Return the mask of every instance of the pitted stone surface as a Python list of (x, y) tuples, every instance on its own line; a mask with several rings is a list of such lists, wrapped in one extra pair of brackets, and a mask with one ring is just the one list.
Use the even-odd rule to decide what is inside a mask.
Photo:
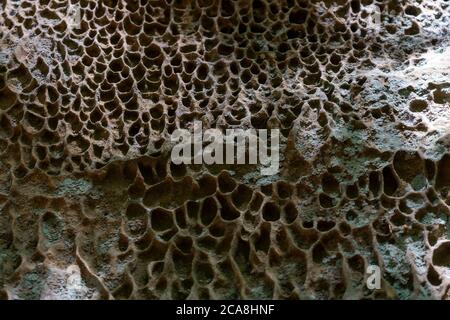
[[(0, 299), (47, 299), (274, 298), (278, 299), (415, 298), (450, 299), (450, 2), (446, 0), (325, 0), (321, 1), (291, 0), (131, 0), (40, 0), (34, 1), (0, 0)], [(197, 119), (206, 128), (281, 129), (281, 171), (275, 176), (261, 177), (256, 166), (187, 166), (170, 163), (170, 135), (176, 128), (190, 128)], [(377, 291), (366, 288), (367, 266), (380, 266), (383, 286)]]

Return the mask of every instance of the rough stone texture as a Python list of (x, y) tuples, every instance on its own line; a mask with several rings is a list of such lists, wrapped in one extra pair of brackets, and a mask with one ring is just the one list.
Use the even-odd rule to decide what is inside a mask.
[[(351, 298), (450, 299), (450, 0), (325, 0), (321, 1), (291, 0), (140, 0), (59, 0), (0, 0), (0, 297), (12, 299), (70, 299), (247, 298), (308, 299)], [(176, 166), (169, 162), (170, 134), (175, 128), (190, 128), (195, 120), (202, 120), (204, 128), (281, 128), (282, 137), (282, 168), (277, 176), (261, 177), (256, 166)], [(371, 291), (365, 286), (368, 265), (379, 265), (382, 271), (382, 289)], [(81, 26), (76, 25), (70, 8), (81, 8)]]

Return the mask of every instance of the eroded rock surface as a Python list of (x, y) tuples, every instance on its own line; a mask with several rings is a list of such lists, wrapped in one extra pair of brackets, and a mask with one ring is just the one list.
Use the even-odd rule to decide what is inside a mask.
[[(317, 1), (295, 0), (152, 0), (146, 1), (42, 0), (34, 1), (0, 0), (0, 297), (12, 299), (50, 299), (267, 298), (334, 299), (353, 298), (450, 299), (450, 2), (446, 0), (331, 0)], [(254, 166), (177, 166), (170, 162), (170, 135), (176, 128), (191, 128), (194, 121), (202, 120), (204, 128), (280, 128), (282, 169), (276, 176), (262, 177)], [(382, 275), (382, 288), (370, 291), (366, 285), (368, 265), (379, 265)]]

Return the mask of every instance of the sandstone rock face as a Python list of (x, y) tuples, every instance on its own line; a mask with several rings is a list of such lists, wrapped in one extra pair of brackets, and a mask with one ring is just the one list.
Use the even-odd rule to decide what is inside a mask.
[[(373, 299), (450, 299), (450, 2), (446, 0), (144, 0), (0, 0), (0, 298), (13, 299), (172, 299), (180, 298)], [(203, 122), (203, 128), (230, 128), (281, 129), (281, 171), (275, 176), (261, 176), (257, 167), (241, 165), (174, 165), (170, 159), (170, 135), (177, 128), (191, 128), (195, 120)], [(382, 288), (371, 290), (366, 286), (369, 265), (380, 266)]]

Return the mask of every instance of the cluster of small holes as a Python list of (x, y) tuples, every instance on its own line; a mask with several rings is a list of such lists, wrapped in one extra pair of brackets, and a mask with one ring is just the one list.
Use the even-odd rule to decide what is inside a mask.
[[(417, 117), (450, 102), (450, 84), (429, 84), (426, 93), (398, 94), (407, 113), (399, 113), (379, 91), (374, 102), (366, 92), (368, 78), (358, 70), (373, 70), (381, 57), (391, 62), (387, 69), (400, 68), (413, 52), (423, 52), (448, 38), (447, 32), (435, 37), (424, 34), (422, 13), (433, 12), (435, 25), (448, 29), (448, 2), (383, 1), (379, 0), (325, 1), (282, 0), (110, 1), (22, 1), (2, 0), (0, 4), (0, 213), (0, 247), (7, 257), (0, 261), (0, 298), (45, 298), (47, 294), (71, 295), (75, 298), (156, 299), (161, 298), (301, 298), (415, 298), (427, 290), (430, 296), (449, 298), (450, 281), (444, 274), (450, 268), (448, 230), (450, 211), (450, 155), (432, 161), (418, 151), (382, 151), (366, 146), (358, 155), (384, 163), (355, 176), (348, 175), (352, 168), (338, 165), (332, 155), (350, 161), (354, 138), (336, 130), (340, 125), (354, 132), (369, 130), (367, 123), (381, 121), (396, 123), (402, 129), (420, 133), (429, 130)], [(167, 160), (165, 145), (176, 128), (190, 128), (194, 120), (201, 120), (205, 128), (281, 128), (284, 156), (280, 175), (274, 183), (249, 182), (231, 170), (176, 165)], [(382, 289), (370, 292), (365, 285), (367, 266), (378, 265), (382, 268)], [(64, 270), (75, 265), (82, 279), (75, 290), (54, 270)], [(69, 19), (69, 8), (79, 9), (81, 17), (79, 26)], [(380, 12), (381, 25), (371, 25), (372, 11)], [(408, 251), (415, 259), (413, 264), (401, 255)]]
[[(373, 65), (372, 58), (384, 54), (397, 58), (393, 41), (401, 36), (403, 30), (388, 33), (390, 23), (383, 23), (380, 31), (371, 25), (371, 12), (380, 12), (380, 18), (395, 21), (400, 16), (406, 19), (403, 34), (410, 36), (422, 12), (421, 6), (390, 1), (330, 1), (325, 4), (305, 1), (177, 1), (169, 4), (164, 1), (39, 1), (3, 1), (0, 22), (2, 26), (2, 47), (7, 48), (2, 56), (1, 87), (2, 133), (0, 143), (8, 156), (21, 159), (14, 169), (19, 178), (36, 167), (53, 175), (93, 168), (101, 168), (112, 159), (137, 156), (161, 151), (171, 132), (180, 127), (185, 127), (198, 118), (208, 127), (224, 128), (238, 126), (260, 128), (279, 127), (284, 136), (288, 136), (306, 101), (312, 108), (319, 108), (318, 123), (326, 129), (331, 115), (341, 108), (345, 122), (351, 121), (351, 107), (336, 87), (358, 93), (365, 79), (354, 81), (346, 76), (355, 70)], [(447, 88), (439, 88), (433, 92), (436, 103), (448, 102)], [(423, 111), (427, 106), (426, 101), (414, 100), (409, 104), (412, 112)], [(440, 1), (427, 10), (446, 10), (447, 4)], [(318, 107), (316, 97), (326, 98), (325, 105)], [(79, 22), (73, 21), (73, 12), (79, 12)], [(387, 36), (385, 43), (379, 43), (379, 36)]]

